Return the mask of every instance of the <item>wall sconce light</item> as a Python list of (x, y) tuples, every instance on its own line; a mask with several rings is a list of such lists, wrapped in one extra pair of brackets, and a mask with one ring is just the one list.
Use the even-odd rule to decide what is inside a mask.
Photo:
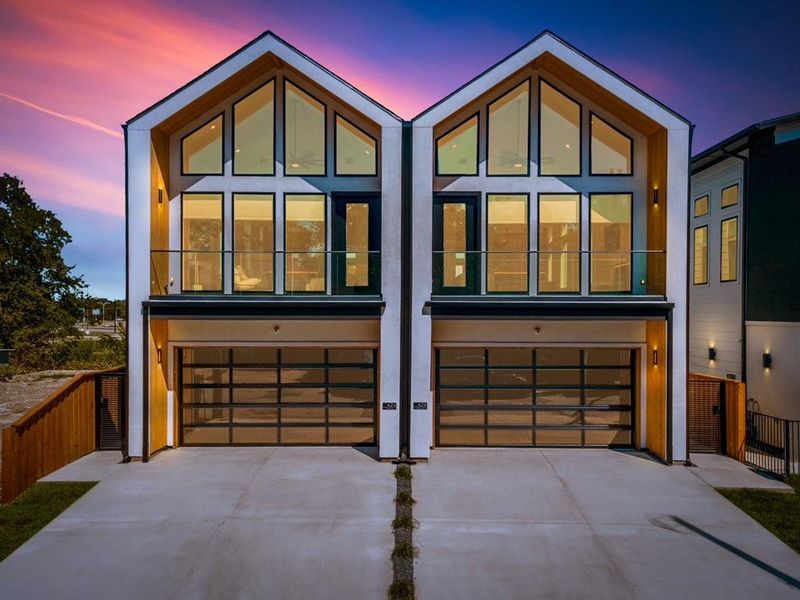
[(278, 333), (280, 331), (280, 327), (277, 325), (275, 325), (273, 329), (274, 331), (274, 333)]
[(157, 348), (157, 363), (160, 364), (162, 363), (162, 352), (161, 348)]
[(653, 365), (658, 365), (658, 351), (657, 349), (653, 349), (652, 354), (652, 359)]
[(772, 367), (772, 358), (771, 353), (766, 353), (762, 354), (762, 364), (763, 368), (768, 369)]
[(658, 205), (659, 203), (659, 190), (657, 187), (653, 189), (652, 196), (652, 200), (654, 205)]
[(163, 189), (159, 188), (158, 191), (158, 203), (161, 204), (163, 203)]
[(713, 347), (709, 347), (708, 350), (708, 359), (712, 361), (716, 359), (716, 354), (717, 356), (716, 349)]

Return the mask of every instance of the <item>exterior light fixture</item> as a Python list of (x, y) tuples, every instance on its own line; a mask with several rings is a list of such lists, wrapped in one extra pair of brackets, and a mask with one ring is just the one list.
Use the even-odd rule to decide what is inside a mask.
[(713, 347), (709, 347), (708, 350), (708, 359), (712, 361), (716, 359), (716, 349)]
[(157, 363), (160, 364), (162, 363), (162, 352), (161, 348), (157, 348)]
[(658, 351), (657, 349), (653, 349), (652, 354), (652, 359), (653, 365), (658, 365)]
[(658, 205), (659, 203), (659, 190), (657, 187), (653, 189), (652, 198), (652, 200), (654, 205)]
[(164, 189), (160, 188), (158, 190), (158, 204), (162, 204), (163, 202), (163, 190)]
[(763, 368), (768, 369), (772, 367), (772, 358), (771, 353), (767, 352), (762, 354), (762, 364)]

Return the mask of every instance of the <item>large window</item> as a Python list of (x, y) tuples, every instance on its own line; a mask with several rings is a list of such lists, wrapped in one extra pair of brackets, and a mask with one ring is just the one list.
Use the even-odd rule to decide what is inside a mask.
[(488, 106), (488, 175), (527, 175), (529, 170), (529, 83), (527, 80)]
[(191, 193), (183, 193), (182, 198), (182, 288), (183, 292), (222, 292), (222, 233), (223, 229), (222, 212), (223, 194)]
[(326, 256), (326, 196), (322, 194), (286, 194), (285, 199), (285, 291), (290, 292), (325, 292), (326, 288), (325, 272)]
[(233, 105), (233, 119), (234, 123), (233, 138), (233, 174), (238, 175), (274, 175), (274, 128), (275, 84), (273, 80), (260, 87)]
[(594, 114), (591, 114), (590, 124), (591, 138), (590, 171), (592, 175), (632, 175), (632, 165), (633, 143), (632, 138), (624, 134)]
[(738, 260), (738, 218), (735, 217), (721, 221), (721, 239), (720, 256), (721, 260), (720, 269), (720, 279), (722, 282), (733, 281), (737, 280)]
[(335, 146), (336, 156), (335, 161), (336, 175), (377, 175), (377, 143), (375, 139), (342, 117), (338, 113), (335, 117), (336, 127), (335, 132)]
[(694, 257), (693, 284), (698, 285), (708, 283), (708, 226), (704, 226), (694, 229)]
[(369, 210), (370, 206), (368, 202), (348, 202), (345, 207), (346, 270), (345, 283), (346, 287), (364, 287), (369, 285), (369, 223), (370, 219)]
[(709, 195), (704, 195), (694, 200), (694, 216), (695, 218), (708, 215), (709, 211)]
[(576, 293), (580, 291), (580, 194), (540, 194), (539, 199), (538, 264), (538, 293)]
[(580, 134), (581, 106), (544, 81), (540, 79), (540, 92), (539, 171), (540, 175), (580, 175), (581, 169)]
[(274, 292), (274, 200), (272, 194), (233, 194), (234, 229), (233, 234), (233, 291), (238, 292)]
[(590, 240), (591, 244), (590, 292), (631, 292), (631, 257), (632, 227), (632, 194), (590, 194), (591, 220)]
[(454, 128), (437, 139), (436, 171), (437, 175), (478, 175), (478, 115), (476, 114)]
[(325, 175), (326, 171), (325, 157), (326, 127), (326, 106), (290, 82), (285, 80), (285, 115), (284, 122), (285, 174), (290, 175)]
[(444, 256), (443, 285), (446, 287), (465, 288), (467, 284), (467, 205), (461, 201), (443, 204), (443, 232), (442, 230)]
[(739, 198), (739, 188), (738, 183), (730, 186), (723, 189), (721, 195), (721, 208), (729, 207), (738, 204)]
[(224, 119), (222, 113), (187, 135), (181, 141), (181, 153), (182, 175), (223, 175), (223, 125)]
[(487, 199), (487, 283), (487, 292), (528, 292), (528, 196), (521, 194), (488, 194)]

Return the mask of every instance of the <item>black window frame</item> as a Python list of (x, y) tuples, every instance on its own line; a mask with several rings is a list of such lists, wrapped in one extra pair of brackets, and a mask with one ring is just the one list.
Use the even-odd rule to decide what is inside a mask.
[[(708, 224), (704, 224), (693, 228), (692, 239), (692, 285), (695, 286), (708, 285), (710, 280), (709, 275), (709, 252), (710, 244), (709, 231), (710, 229)], [(705, 267), (705, 280), (699, 282), (695, 280), (697, 252), (696, 238), (697, 232), (702, 229), (706, 229), (706, 244)]]
[[(710, 193), (704, 193), (694, 198), (692, 202), (692, 208), (693, 218), (699, 218), (708, 217), (710, 213), (711, 208)], [(706, 199), (706, 212), (702, 214), (697, 214), (697, 202), (704, 198)]]
[[(530, 235), (531, 231), (530, 214), (530, 192), (491, 192), (487, 191), (485, 194), (485, 200), (486, 209), (483, 223), (486, 235), (485, 244), (485, 253), (486, 257), (485, 266), (485, 272), (484, 276), (486, 293), (487, 296), (528, 296), (531, 292), (531, 262)], [(524, 196), (526, 204), (526, 230), (527, 250), (523, 252), (526, 256), (527, 266), (526, 290), (522, 291), (489, 291), (488, 287), (489, 273), (489, 257), (490, 253), (489, 249), (489, 201), (491, 196)]]
[[(277, 293), (276, 288), (276, 245), (277, 233), (276, 214), (277, 194), (272, 191), (268, 192), (231, 192), (231, 222), (232, 226), (231, 233), (231, 294), (254, 295), (274, 295)], [(235, 284), (236, 234), (236, 196), (265, 196), (267, 195), (272, 196), (272, 221), (273, 225), (272, 246), (272, 291), (237, 291)]]
[[(480, 169), (480, 154), (481, 140), (480, 131), (481, 112), (478, 110), (435, 138), (434, 143), (434, 157), (435, 165), (434, 172), (436, 177), (463, 177), (478, 176)], [(475, 149), (476, 163), (475, 172), (463, 173), (440, 173), (438, 145), (440, 139), (448, 135), (472, 119), (476, 119), (476, 145)]]
[[(380, 296), (382, 287), (381, 268), (381, 212), (382, 204), (380, 192), (333, 192), (331, 196), (333, 213), (331, 242), (332, 248), (333, 277), (331, 283), (331, 295), (361, 295)], [(343, 253), (346, 247), (346, 207), (351, 201), (357, 203), (365, 203), (369, 204), (368, 235), (368, 274), (369, 282), (367, 286), (346, 286), (346, 261)]]
[[(741, 200), (741, 194), (740, 185), (738, 181), (736, 182), (721, 188), (720, 195), (720, 209), (725, 210), (739, 205)], [(735, 187), (736, 189), (737, 187), (736, 202), (732, 204), (724, 205), (722, 203), (724, 197), (725, 191)]]
[[(315, 95), (311, 93), (287, 77), (283, 76), (283, 113), (282, 117), (283, 127), (282, 135), (283, 139), (283, 175), (286, 177), (328, 177), (328, 105)], [(286, 96), (288, 92), (288, 88), (287, 84), (292, 86), (311, 98), (323, 106), (323, 172), (312, 174), (304, 173), (300, 174), (294, 173), (288, 173), (287, 142), (287, 123)]]
[[(323, 192), (287, 192), (283, 194), (283, 232), (284, 236), (283, 257), (283, 295), (295, 296), (300, 295), (323, 296), (328, 294), (328, 234), (330, 230), (328, 204), (329, 195)], [(286, 266), (286, 258), (288, 254), (297, 253), (297, 251), (292, 251), (286, 250), (287, 212), (286, 208), (288, 199), (293, 196), (322, 196), (323, 198), (325, 224), (324, 225), (324, 248), (321, 252), (324, 258), (323, 262), (324, 268), (323, 274), (325, 283), (323, 291), (288, 291), (286, 284), (287, 269)]]
[[(738, 214), (730, 217), (720, 220), (720, 240), (719, 265), (720, 269), (719, 274), (719, 279), (720, 283), (733, 283), (738, 282), (739, 276), (740, 241), (739, 220)], [(736, 277), (729, 279), (723, 279), (722, 272), (722, 266), (723, 262), (722, 257), (722, 246), (724, 242), (723, 233), (723, 224), (730, 221), (735, 221), (736, 225), (736, 256), (735, 265)]]
[[(276, 177), (277, 148), (277, 103), (278, 89), (277, 78), (273, 76), (272, 78), (266, 81), (232, 103), (231, 108), (231, 119), (232, 123), (231, 138), (231, 172), (233, 176), (262, 177)], [(273, 108), (272, 123), (273, 127), (272, 144), (272, 152), (273, 156), (271, 173), (240, 173), (236, 171), (236, 106), (243, 101), (270, 84), (273, 83)]]
[[(634, 295), (634, 249), (633, 245), (635, 216), (634, 208), (635, 194), (630, 191), (609, 191), (605, 192), (590, 192), (588, 195), (588, 230), (587, 234), (588, 248), (588, 294), (598, 296), (629, 296)], [(628, 291), (592, 291), (592, 258), (594, 252), (592, 248), (592, 196), (613, 196), (615, 195), (626, 195), (630, 197), (630, 250), (628, 250), (630, 265), (630, 278)], [(625, 251), (620, 251), (620, 253), (625, 253)]]
[[(542, 177), (583, 177), (583, 114), (584, 110), (583, 105), (568, 94), (564, 93), (560, 88), (554, 85), (544, 78), (539, 76), (537, 116), (537, 176)], [(541, 151), (542, 127), (542, 94), (541, 92), (543, 84), (547, 85), (568, 99), (579, 107), (579, 126), (578, 145), (579, 167), (578, 173), (565, 174), (563, 173), (542, 173), (542, 155)]]
[[(380, 153), (378, 140), (369, 133), (348, 119), (339, 112), (334, 109), (333, 130), (333, 155), (334, 177), (377, 177), (380, 170)], [(375, 162), (375, 171), (372, 173), (345, 173), (343, 174), (338, 172), (338, 120), (340, 119), (354, 128), (358, 130), (368, 137), (374, 142)]]
[[(180, 138), (180, 161), (181, 167), (180, 172), (181, 176), (195, 177), (216, 176), (223, 176), (225, 171), (225, 110), (222, 110), (187, 133)], [(221, 126), (220, 163), (221, 167), (219, 172), (185, 172), (184, 167), (185, 164), (184, 147), (185, 140), (204, 127), (219, 118), (221, 118)]]
[[(589, 154), (588, 158), (589, 164), (589, 175), (593, 177), (633, 177), (635, 170), (635, 139), (593, 111), (589, 110)], [(596, 118), (601, 121), (607, 126), (627, 139), (630, 144), (630, 171), (626, 173), (595, 173), (592, 158), (592, 147), (594, 142), (593, 129), (593, 119)]]
[[(445, 296), (458, 295), (476, 296), (481, 294), (482, 270), (481, 233), (480, 229), (481, 219), (481, 192), (440, 192), (433, 195), (432, 206), (432, 295), (441, 295)], [(443, 207), (446, 203), (462, 204), (466, 205), (467, 248), (465, 252), (468, 271), (465, 276), (466, 284), (464, 288), (452, 287), (444, 287), (443, 282)], [(470, 233), (470, 222), (474, 223)], [(470, 261), (470, 252), (472, 257)]]
[[(221, 191), (206, 191), (202, 192), (196, 191), (183, 191), (181, 194), (181, 201), (180, 244), (181, 294), (204, 295), (214, 294), (216, 295), (224, 293), (224, 283), (226, 278), (225, 259), (224, 261), (225, 249), (225, 192)], [(183, 256), (185, 252), (200, 252), (196, 250), (188, 250), (184, 248), (184, 221), (185, 217), (184, 208), (184, 200), (186, 196), (197, 196), (199, 195), (218, 195), (221, 199), (220, 205), (221, 227), (221, 247), (219, 251), (221, 264), (220, 287), (218, 290), (204, 290), (200, 291), (188, 290), (184, 287), (185, 285), (183, 269)]]
[[(582, 205), (582, 194), (579, 192), (539, 192), (537, 195), (537, 249), (536, 272), (536, 291), (537, 295), (555, 296), (580, 296), (582, 293), (582, 258), (583, 254), (582, 247), (583, 238), (582, 221), (583, 214)], [(542, 291), (540, 285), (540, 277), (539, 262), (541, 258), (541, 196), (569, 196), (573, 197), (577, 196), (578, 218), (577, 226), (578, 236), (578, 285), (576, 291)]]
[[(531, 150), (531, 120), (532, 102), (531, 85), (530, 76), (521, 81), (502, 94), (486, 104), (486, 177), (530, 177)], [(523, 85), (527, 85), (528, 101), (528, 111), (526, 139), (527, 139), (527, 156), (525, 162), (525, 173), (520, 173), (505, 174), (497, 173), (491, 173), (490, 164), (490, 148), (491, 106), (504, 98), (504, 97), (513, 92)], [(480, 146), (480, 135), (478, 135), (478, 146)], [(480, 163), (476, 161), (476, 166)]]

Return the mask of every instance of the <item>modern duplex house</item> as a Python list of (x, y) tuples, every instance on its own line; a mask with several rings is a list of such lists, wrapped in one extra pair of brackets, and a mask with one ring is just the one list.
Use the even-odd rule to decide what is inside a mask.
[(411, 455), (426, 458), (432, 446), (617, 446), (643, 448), (668, 461), (686, 459), (686, 284), (688, 163), (691, 126), (686, 120), (547, 31), (413, 119), (413, 246)]
[(381, 457), (427, 458), (433, 446), (612, 446), (645, 448), (666, 461), (686, 460), (687, 228), (688, 168), (691, 126), (687, 120), (547, 31), (408, 123), (269, 32), (127, 123), (129, 362), (129, 454), (144, 459), (162, 448), (182, 445), (377, 444)]
[(129, 408), (128, 448), (130, 456), (146, 458), (164, 447), (203, 445), (302, 444), (377, 444), (384, 456), (397, 456), (400, 307), (400, 261), (401, 119), (271, 33), (266, 33), (126, 124), (127, 257)]
[(800, 243), (796, 228), (800, 220), (800, 112), (752, 125), (695, 156), (691, 163), (691, 219), (692, 259), (690, 295), (690, 372), (746, 382), (751, 409), (786, 419), (800, 419), (800, 372), (797, 368), (800, 351)]

